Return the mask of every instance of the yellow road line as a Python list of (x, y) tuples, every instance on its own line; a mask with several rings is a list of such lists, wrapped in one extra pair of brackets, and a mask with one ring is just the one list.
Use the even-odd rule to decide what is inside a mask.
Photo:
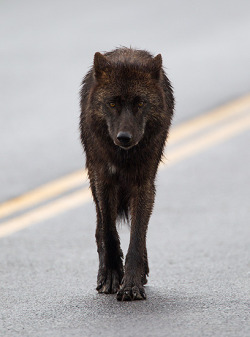
[(75, 192), (67, 196), (61, 198), (48, 204), (49, 205), (42, 206), (32, 211), (30, 211), (18, 217), (1, 224), (0, 227), (0, 238), (6, 236), (30, 226), (35, 223), (43, 221), (47, 219), (55, 216), (63, 212), (77, 207), (91, 199), (91, 193), (89, 189), (85, 188), (85, 189)]
[[(250, 116), (248, 115), (222, 126), (215, 130), (214, 129), (208, 133), (199, 137), (195, 138), (170, 152), (166, 154), (167, 162), (167, 167), (172, 164), (176, 164), (179, 161), (196, 154), (212, 146), (228, 139), (233, 136), (250, 128)], [(166, 167), (162, 162), (161, 168)]]
[[(86, 170), (80, 170), (30, 191), (20, 196), (7, 201), (0, 205), (0, 219), (16, 212), (35, 205), (55, 197), (72, 189), (81, 186), (87, 178), (87, 174)], [(204, 115), (197, 117), (190, 121), (186, 122), (179, 126), (177, 126), (171, 130), (168, 140), (168, 144), (171, 145), (186, 138), (191, 135), (210, 126), (214, 125), (230, 118), (231, 117), (236, 116), (243, 112), (250, 107), (250, 95), (247, 95), (230, 103), (216, 109)]]
[(250, 94), (240, 98), (213, 110), (210, 112), (197, 117), (194, 119), (186, 122), (180, 125), (175, 127), (170, 133), (168, 139), (168, 144), (171, 145), (179, 141), (184, 139), (193, 134), (206, 128), (210, 127), (234, 116), (236, 116), (250, 108)]
[(24, 194), (19, 197), (11, 199), (12, 200), (7, 201), (0, 205), (0, 218), (4, 217), (18, 211), (26, 208), (31, 207), (39, 203), (54, 197), (78, 186), (84, 183), (87, 178), (87, 174), (86, 170), (80, 170), (78, 171), (51, 182), (44, 185)]
[[(27, 227), (31, 225), (55, 216), (66, 211), (77, 207), (91, 200), (91, 194), (89, 189), (85, 188), (85, 189), (78, 191), (54, 201), (47, 205), (39, 207), (35, 210), (28, 212), (21, 216), (5, 222), (0, 225), (0, 238), (11, 234)], [(198, 137), (194, 140), (189, 141), (188, 143), (180, 146), (169, 153), (168, 154), (168, 167), (186, 158), (196, 154), (216, 144), (218, 144), (250, 128), (250, 116), (248, 115), (235, 121), (229, 123), (209, 132), (206, 134)]]

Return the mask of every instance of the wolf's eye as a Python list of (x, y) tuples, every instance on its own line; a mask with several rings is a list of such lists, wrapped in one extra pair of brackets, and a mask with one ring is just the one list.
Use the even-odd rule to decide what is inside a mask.
[(109, 106), (113, 108), (117, 105), (113, 102), (110, 102), (109, 105)]
[(142, 107), (144, 104), (143, 100), (142, 102), (141, 100), (138, 104), (139, 107)]

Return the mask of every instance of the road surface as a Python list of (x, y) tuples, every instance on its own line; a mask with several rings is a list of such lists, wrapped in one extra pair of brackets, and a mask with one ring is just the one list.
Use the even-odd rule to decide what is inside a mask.
[[(1, 162), (0, 221), (0, 336), (181, 336), (246, 337), (250, 335), (250, 229), (249, 225), (250, 137), (250, 46), (249, 42), (250, 20), (250, 4), (246, 1), (177, 2), (159, 1), (147, 5), (141, 1), (120, 4), (116, 1), (88, 3), (82, 1), (60, 2), (55, 0), (51, 2), (12, 1), (1, 5), (1, 55), (0, 158)], [(174, 85), (177, 102), (176, 113), (167, 148), (165, 165), (161, 166), (157, 180), (157, 193), (154, 211), (149, 225), (148, 244), (150, 275), (146, 289), (148, 300), (131, 303), (117, 302), (114, 295), (101, 295), (96, 293), (97, 256), (94, 236), (95, 230), (95, 213), (84, 171), (84, 160), (78, 134), (78, 94), (81, 78), (90, 66), (95, 51), (109, 50), (119, 45), (145, 48), (156, 54), (161, 52), (167, 72)], [(120, 229), (123, 251), (127, 250), (129, 229), (123, 225)]]

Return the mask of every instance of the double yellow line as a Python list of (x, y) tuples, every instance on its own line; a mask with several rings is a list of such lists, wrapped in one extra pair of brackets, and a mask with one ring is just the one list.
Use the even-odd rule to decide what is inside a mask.
[[(82, 186), (87, 179), (87, 171), (81, 170), (49, 183), (11, 200), (4, 202), (0, 207), (0, 219), (13, 216), (18, 212), (27, 210), (25, 213), (4, 221), (0, 225), (0, 238), (11, 234), (27, 227), (31, 225), (42, 221), (79, 206), (91, 200), (91, 194), (89, 188)], [(172, 129), (168, 138), (167, 167), (210, 147), (228, 139), (250, 128), (250, 94), (209, 112), (204, 115), (195, 118)], [(39, 206), (42, 202), (48, 202), (44, 206)], [(72, 191), (72, 189), (83, 187), (76, 191)], [(159, 169), (166, 167), (163, 163)], [(61, 194), (71, 192), (71, 193), (65, 196)], [(35, 206), (37, 207), (32, 210), (28, 210)], [(52, 199), (57, 197), (57, 200)]]

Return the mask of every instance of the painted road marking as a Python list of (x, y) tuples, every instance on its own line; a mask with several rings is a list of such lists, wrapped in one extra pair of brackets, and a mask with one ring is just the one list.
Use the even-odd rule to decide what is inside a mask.
[(67, 196), (62, 197), (59, 199), (51, 202), (47, 205), (39, 207), (36, 209), (28, 212), (20, 216), (5, 222), (0, 225), (0, 238), (11, 234), (15, 232), (19, 231), (36, 223), (53, 217), (65, 211), (78, 207), (86, 202), (91, 200), (91, 194), (90, 189), (86, 188), (79, 191), (73, 193)]
[(170, 133), (168, 139), (168, 144), (171, 145), (192, 135), (200, 131), (215, 125), (226, 120), (230, 118), (238, 115), (250, 109), (250, 95), (246, 95), (246, 96), (224, 105), (213, 110), (207, 113), (197, 117), (194, 119), (186, 122), (180, 125), (175, 127)]
[(87, 170), (80, 170), (51, 182), (46, 184), (18, 197), (5, 202), (0, 206), (0, 218), (2, 218), (20, 210), (33, 206), (46, 200), (48, 200), (61, 194), (80, 185), (83, 185), (84, 181), (87, 180)]
[[(87, 174), (86, 170), (80, 170), (39, 187), (20, 196), (7, 201), (0, 205), (0, 219), (10, 215), (18, 211), (23, 210), (29, 207), (32, 207), (40, 203), (56, 197), (74, 188), (82, 186), (87, 179)], [(250, 108), (250, 95), (245, 96), (211, 111), (190, 121), (184, 123), (172, 129), (168, 138), (168, 145), (174, 144), (194, 134), (211, 126), (215, 125), (241, 113)]]
[[(92, 200), (90, 189), (86, 188), (73, 193), (65, 197), (63, 197), (46, 205), (37, 208), (11, 220), (5, 222), (0, 225), (0, 238), (9, 235), (34, 224), (55, 216), (71, 209), (78, 207), (83, 204)], [(250, 115), (248, 115), (219, 127), (215, 130), (210, 131), (204, 135), (199, 136), (169, 152), (167, 156), (168, 158), (168, 167), (186, 158), (196, 154), (216, 144), (218, 144), (246, 130), (250, 129)], [(163, 163), (160, 167), (163, 168)]]
[(178, 147), (172, 151), (167, 154), (167, 165), (161, 162), (160, 168), (167, 168), (170, 164), (175, 164), (181, 160), (196, 154), (216, 144), (218, 144), (246, 130), (250, 129), (250, 116), (249, 114), (245, 116), (235, 121), (235, 120), (207, 133), (192, 140)]

